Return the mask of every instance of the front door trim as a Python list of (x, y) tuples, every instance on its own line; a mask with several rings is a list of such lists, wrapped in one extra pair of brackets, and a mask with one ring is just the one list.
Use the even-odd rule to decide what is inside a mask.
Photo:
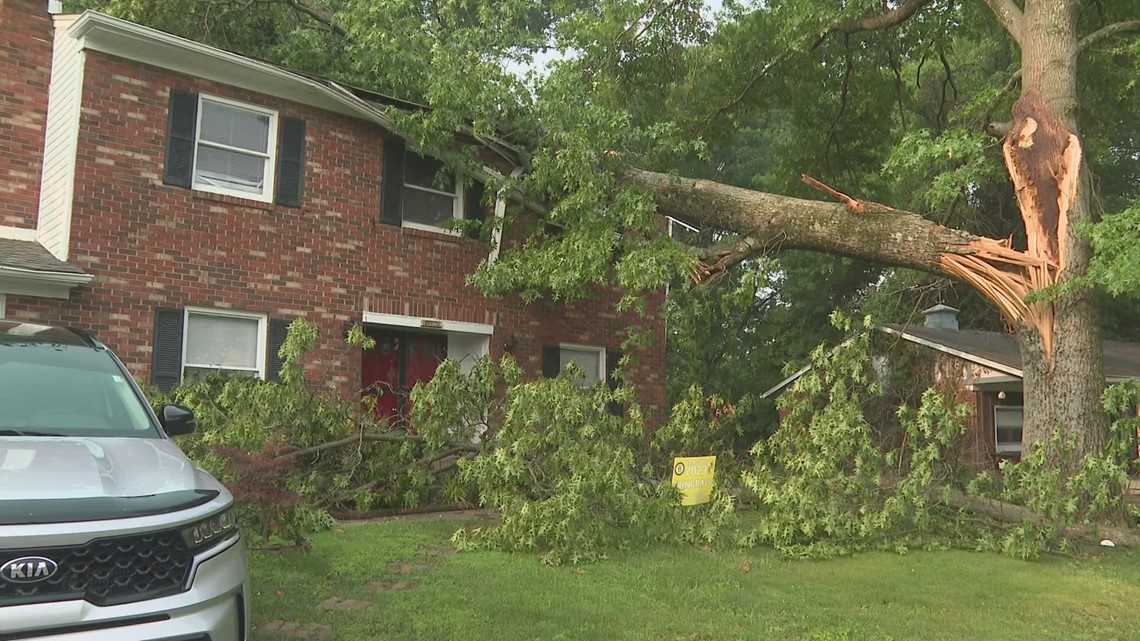
[(430, 330), (440, 330), (451, 333), (490, 335), (494, 334), (494, 326), (487, 324), (426, 318), (364, 311), (362, 315), (362, 320), (364, 324)]

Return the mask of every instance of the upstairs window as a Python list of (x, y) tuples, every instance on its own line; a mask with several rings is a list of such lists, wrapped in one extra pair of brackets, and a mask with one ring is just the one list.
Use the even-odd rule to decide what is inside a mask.
[(163, 175), (164, 184), (291, 207), (302, 206), (305, 142), (305, 121), (299, 118), (280, 117), (276, 111), (223, 98), (174, 88), (170, 93), (165, 161)]
[[(475, 180), (463, 192), (463, 182), (439, 160), (408, 151), (403, 139), (393, 138), (385, 141), (383, 145), (380, 222), (388, 225), (440, 231), (458, 235), (458, 231), (445, 227), (450, 220), (462, 218), (471, 221), (483, 222), (485, 218), (484, 205), (484, 185)], [(479, 237), (482, 225), (468, 227), (467, 234), (474, 238)]]
[(461, 218), (461, 185), (453, 173), (446, 169), (441, 161), (423, 156), (410, 151), (405, 151), (405, 160), (403, 194), (403, 225), (410, 227), (422, 227), (437, 230), (445, 227), (448, 221)]
[(200, 100), (193, 182), (195, 189), (267, 201), (272, 200), (272, 192), (277, 116), (274, 112), (202, 95)]

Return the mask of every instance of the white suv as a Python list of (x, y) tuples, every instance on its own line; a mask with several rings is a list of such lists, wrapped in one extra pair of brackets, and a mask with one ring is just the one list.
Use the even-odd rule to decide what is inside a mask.
[(19, 639), (83, 641), (245, 641), (248, 629), (248, 579), (245, 547), (234, 521), (231, 493), (188, 459), (168, 437), (193, 431), (194, 415), (179, 406), (166, 406), (156, 415), (120, 361), (103, 345), (84, 332), (38, 325), (0, 321), (0, 641)]

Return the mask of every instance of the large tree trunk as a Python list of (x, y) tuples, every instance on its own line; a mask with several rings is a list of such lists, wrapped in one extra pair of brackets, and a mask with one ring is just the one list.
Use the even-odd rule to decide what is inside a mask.
[[(1095, 305), (1088, 290), (1062, 296), (1054, 305), (1054, 325), (1052, 353), (1048, 353), (1040, 331), (1020, 323), (1019, 334), (1023, 363), (1024, 409), (1023, 449), (1041, 442), (1057, 429), (1064, 437), (1075, 437), (1077, 446), (1074, 458), (1065, 463), (1050, 446), (1048, 455), (1053, 466), (1070, 473), (1084, 453), (1100, 453), (1107, 439), (1108, 420), (1099, 403), (1105, 384), (1102, 343), (1099, 335)], [(1022, 94), (1035, 90), (1048, 109), (1074, 133), (1079, 132), (1077, 121), (1076, 65), (1077, 43), (1075, 19), (1077, 4), (1074, 0), (1027, 0), (1021, 21), (1022, 75)], [(1091, 256), (1090, 244), (1078, 236), (1079, 225), (1092, 219), (1089, 172), (1082, 161), (1080, 172), (1079, 191), (1068, 212), (1068, 221), (1063, 238), (1056, 239), (1064, 246), (1065, 268), (1060, 278), (1062, 282), (1086, 273)]]

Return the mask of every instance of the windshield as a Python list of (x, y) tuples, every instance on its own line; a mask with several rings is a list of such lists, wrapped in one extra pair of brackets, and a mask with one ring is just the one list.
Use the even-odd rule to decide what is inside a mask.
[(24, 342), (0, 342), (0, 435), (114, 437), (118, 436), (157, 437), (158, 433), (151, 421), (142, 400), (135, 392), (129, 380), (108, 352), (80, 344), (28, 341)]

